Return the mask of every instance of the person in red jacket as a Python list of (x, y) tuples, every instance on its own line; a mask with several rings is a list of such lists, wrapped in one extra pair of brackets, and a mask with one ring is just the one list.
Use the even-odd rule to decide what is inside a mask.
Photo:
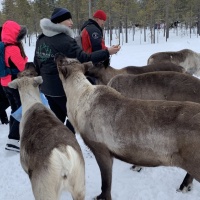
[[(7, 66), (11, 68), (16, 69), (19, 71), (23, 71), (27, 62), (28, 59), (24, 51), (22, 40), (25, 36), (27, 32), (27, 31), (26, 27), (21, 26), (17, 23), (14, 21), (8, 20), (3, 24), (1, 38), (5, 45), (5, 62)], [(14, 74), (10, 75), (10, 74), (6, 76), (1, 78), (1, 84), (6, 95), (9, 101), (9, 103), (11, 107), (11, 113), (15, 112), (21, 105), (20, 97), (19, 94), (18, 90), (13, 89), (8, 87), (8, 84), (17, 77), (17, 74)], [(19, 138), (20, 140), (19, 131), (19, 122), (12, 117), (12, 115), (10, 115), (9, 127), (10, 127), (8, 138), (8, 141), (5, 149), (8, 150), (19, 151)]]
[[(108, 48), (107, 46), (106, 48), (105, 42), (103, 36), (103, 29), (105, 22), (107, 18), (106, 13), (102, 10), (97, 10), (93, 15), (93, 19), (90, 19), (86, 21), (83, 25), (81, 29), (81, 39), (82, 49), (87, 53), (91, 53), (100, 50), (104, 50)], [(96, 84), (95, 77), (87, 76), (87, 78), (91, 83), (95, 85)], [(110, 58), (107, 59), (102, 62), (107, 63), (111, 62), (110, 61)], [(120, 49), (120, 46), (116, 45), (111, 46)]]
[(103, 36), (103, 28), (107, 17), (105, 12), (102, 10), (98, 10), (94, 13), (93, 18), (94, 19), (90, 19), (84, 23), (81, 29), (81, 35), (82, 43), (82, 47), (85, 52), (89, 53), (103, 49), (107, 49)]

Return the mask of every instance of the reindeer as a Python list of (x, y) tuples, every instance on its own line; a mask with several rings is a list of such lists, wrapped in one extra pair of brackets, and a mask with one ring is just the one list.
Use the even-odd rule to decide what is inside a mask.
[(200, 76), (200, 54), (188, 49), (185, 49), (178, 51), (160, 52), (153, 54), (149, 57), (147, 63), (148, 65), (157, 64), (165, 62), (170, 62), (180, 66), (184, 67), (187, 72), (192, 75), (199, 76)]
[[(136, 75), (124, 74), (118, 75), (111, 79), (107, 85), (113, 88), (119, 92), (124, 96), (130, 98), (148, 100), (157, 100), (180, 101), (190, 101), (200, 103), (200, 80), (197, 78), (190, 75), (174, 72), (170, 72), (164, 71), (162, 72), (153, 72)], [(179, 189), (180, 191), (184, 190), (190, 191), (193, 179), (188, 174), (186, 178), (181, 185)], [(141, 167), (133, 165), (131, 168), (134, 171), (140, 171)]]
[(151, 72), (138, 75), (126, 74), (121, 74), (116, 76), (109, 81), (107, 85), (113, 88), (119, 92), (126, 97), (130, 98), (148, 100), (158, 100), (181, 101), (191, 101), (195, 102), (200, 103), (200, 80), (193, 76), (176, 72), (164, 71), (159, 72)]
[[(87, 75), (91, 75), (96, 77), (97, 83), (102, 84), (106, 84), (111, 87), (115, 89), (119, 92), (126, 97), (137, 99), (152, 100), (159, 100), (182, 101), (191, 101), (195, 102), (200, 103), (200, 83), (198, 79), (186, 73), (180, 73), (173, 71), (159, 71), (140, 74), (127, 74), (123, 72), (128, 68), (118, 70), (111, 67), (106, 67), (105, 63), (100, 63), (96, 66), (90, 67), (86, 73)], [(184, 191), (190, 191), (193, 179), (188, 175), (186, 175), (186, 178), (180, 186), (179, 190)], [(133, 165), (131, 169), (139, 172), (141, 169), (141, 167)], [(163, 65), (168, 66), (169, 62)]]
[(85, 143), (91, 150), (94, 154), (101, 172), (102, 186), (101, 185), (102, 192), (96, 199), (111, 200), (112, 166), (114, 157), (126, 162), (142, 166), (154, 167), (159, 166), (174, 166), (179, 167), (187, 171), (190, 175), (200, 182), (200, 151), (199, 147), (200, 143), (200, 105), (193, 102), (142, 100), (127, 98), (122, 95), (111, 87), (100, 85), (92, 85), (86, 78), (84, 74), (92, 64), (90, 63), (81, 63), (75, 59), (70, 59), (61, 54), (59, 54), (55, 57), (59, 74), (63, 84), (64, 90), (67, 95), (68, 100), (67, 102), (68, 116), (76, 131), (80, 133)]
[[(104, 63), (99, 63), (95, 66), (90, 67), (86, 73), (86, 75), (94, 76), (96, 79), (96, 83), (105, 85), (107, 82), (107, 85), (115, 89), (119, 92), (126, 97), (137, 99), (152, 100), (159, 100), (182, 101), (191, 101), (199, 103), (200, 99), (198, 94), (200, 94), (199, 87), (200, 82), (197, 78), (193, 77), (187, 73), (179, 73), (175, 71), (156, 71), (145, 73), (143, 73), (146, 68), (144, 67), (141, 74), (137, 72), (137, 68), (134, 67), (132, 71), (130, 71), (135, 73), (133, 74), (128, 71), (132, 67), (126, 67), (119, 70), (110, 67), (108, 63), (102, 62)], [(193, 179), (192, 177), (187, 174), (183, 182), (180, 186), (178, 191), (190, 191)], [(162, 70), (170, 66), (173, 68), (177, 69), (177, 65), (168, 63), (159, 63), (157, 64), (149, 65), (149, 69), (159, 69), (152, 66), (163, 66)], [(132, 165), (131, 170), (140, 172), (142, 168), (139, 166)]]
[(20, 96), (22, 104), (22, 118), (20, 124), (20, 159), (22, 167), (29, 177), (31, 183), (34, 196), (36, 200), (58, 200), (63, 190), (70, 192), (74, 200), (84, 200), (85, 196), (85, 169), (84, 161), (80, 147), (73, 133), (56, 117), (52, 111), (43, 105), (41, 101), (38, 87), (42, 82), (42, 76), (34, 77), (35, 75), (32, 70), (26, 70), (19, 73), (18, 78), (9, 83), (9, 87), (19, 89)]
[(86, 73), (85, 75), (88, 76), (94, 77), (96, 80), (96, 84), (99, 85), (107, 85), (110, 80), (115, 76), (121, 74), (132, 74), (136, 75), (145, 73), (149, 72), (160, 71), (173, 71), (182, 73), (186, 73), (186, 71), (183, 67), (176, 65), (172, 63), (161, 63), (143, 66), (139, 67), (140, 66), (128, 66), (120, 69), (116, 69), (112, 67), (111, 67), (109, 62), (100, 62), (95, 65), (90, 67)]

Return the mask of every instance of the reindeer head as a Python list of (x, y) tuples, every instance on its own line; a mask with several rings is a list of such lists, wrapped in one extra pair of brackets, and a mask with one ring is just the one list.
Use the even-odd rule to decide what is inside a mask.
[(85, 74), (89, 67), (93, 66), (91, 62), (82, 63), (82, 64), (76, 59), (71, 58), (67, 58), (64, 54), (58, 53), (55, 57), (55, 61), (57, 65), (57, 70), (58, 68), (59, 75), (61, 79), (63, 78), (65, 79), (73, 73), (80, 71), (84, 74)]
[(18, 73), (17, 77), (19, 78), (24, 77), (36, 77), (38, 74), (35, 69), (35, 66), (33, 62), (27, 62), (25, 66), (25, 70), (23, 71)]
[(109, 68), (110, 64), (110, 59), (107, 59), (107, 60), (97, 63), (89, 68), (86, 72), (85, 74), (86, 76), (90, 76), (96, 78), (97, 80), (101, 78), (103, 74), (107, 73), (106, 72), (106, 69)]
[(109, 58), (105, 60), (97, 63), (96, 62), (95, 67), (100, 68), (104, 67), (102, 68), (108, 68), (106, 67), (110, 66), (110, 58)]
[(21, 77), (14, 80), (8, 84), (9, 87), (14, 89), (18, 89), (26, 87), (28, 88), (29, 87), (38, 87), (41, 83), (42, 85), (43, 80), (41, 76), (35, 77), (31, 77), (23, 76), (25, 77)]

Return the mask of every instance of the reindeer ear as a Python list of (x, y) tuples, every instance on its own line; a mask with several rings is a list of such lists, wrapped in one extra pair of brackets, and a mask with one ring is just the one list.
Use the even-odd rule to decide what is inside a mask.
[(58, 66), (58, 71), (60, 75), (64, 77), (64, 79), (68, 79), (67, 78), (69, 75), (69, 69), (66, 67), (64, 67), (60, 66), (62, 67)]
[(35, 70), (36, 68), (35, 64), (32, 62), (27, 62), (25, 65), (25, 69), (28, 69)]
[(105, 70), (109, 65), (110, 67), (110, 58), (107, 59), (103, 61), (103, 66), (104, 64)]
[(8, 87), (15, 89), (19, 88), (18, 87), (17, 81), (18, 82), (16, 78), (15, 80), (14, 80), (8, 84)]
[(33, 84), (35, 88), (36, 87), (44, 82), (43, 81), (43, 80), (41, 76), (38, 76), (33, 78), (34, 82)]
[(83, 63), (83, 65), (86, 73), (87, 70), (88, 71), (89, 68), (94, 66), (92, 62), (90, 61), (91, 62), (87, 62)]

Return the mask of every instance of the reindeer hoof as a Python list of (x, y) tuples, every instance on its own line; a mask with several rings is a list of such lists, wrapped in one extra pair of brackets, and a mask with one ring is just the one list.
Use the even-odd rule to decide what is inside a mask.
[(187, 185), (189, 186), (181, 186), (183, 187), (179, 186), (181, 187), (175, 191), (179, 192), (186, 193), (192, 190), (192, 184)]
[(133, 165), (130, 169), (134, 171), (140, 172), (142, 169), (142, 167)]

